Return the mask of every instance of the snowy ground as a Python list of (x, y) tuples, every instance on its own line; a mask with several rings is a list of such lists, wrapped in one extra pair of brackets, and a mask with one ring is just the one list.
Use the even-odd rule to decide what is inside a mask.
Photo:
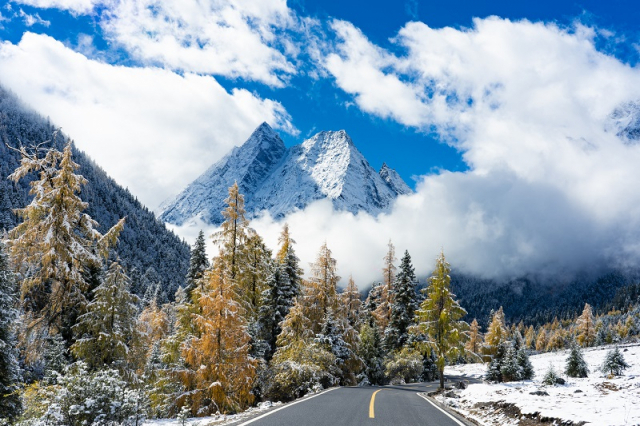
[[(589, 377), (582, 379), (568, 378), (562, 375), (567, 381), (566, 385), (544, 386), (540, 383), (551, 363), (557, 372), (563, 374), (568, 351), (541, 354), (532, 356), (531, 360), (536, 374), (534, 380), (501, 384), (470, 384), (466, 390), (458, 391), (460, 399), (439, 397), (441, 401), (482, 424), (508, 426), (514, 425), (535, 424), (517, 418), (517, 410), (513, 410), (512, 404), (519, 408), (522, 414), (540, 413), (538, 417), (555, 418), (576, 423), (583, 421), (589, 424), (601, 426), (640, 425), (640, 343), (627, 345), (619, 345), (625, 359), (630, 366), (622, 377), (607, 378), (599, 370), (609, 346), (587, 349), (583, 353), (590, 370)], [(469, 364), (469, 365), (446, 367), (445, 374), (482, 377), (486, 370), (486, 364)], [(530, 393), (541, 390), (547, 392), (549, 396), (537, 396)], [(496, 404), (501, 401), (508, 404)]]
[[(244, 412), (233, 415), (220, 415), (205, 417), (187, 419), (184, 423), (185, 426), (193, 426), (226, 425), (238, 422), (275, 407), (283, 405), (281, 402), (272, 403), (267, 401), (259, 404), (257, 407), (253, 407)], [(167, 419), (147, 420), (143, 426), (183, 426), (182, 421), (175, 419)]]

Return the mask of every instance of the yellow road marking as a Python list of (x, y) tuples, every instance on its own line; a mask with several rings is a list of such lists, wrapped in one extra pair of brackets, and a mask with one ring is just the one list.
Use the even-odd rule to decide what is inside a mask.
[(382, 390), (384, 389), (380, 389), (376, 391), (372, 394), (372, 395), (369, 408), (369, 418), (375, 418), (374, 411), (374, 406), (375, 398), (376, 394)]

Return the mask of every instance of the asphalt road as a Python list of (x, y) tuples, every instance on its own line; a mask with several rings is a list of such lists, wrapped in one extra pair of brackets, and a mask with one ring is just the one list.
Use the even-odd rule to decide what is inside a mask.
[[(241, 423), (241, 425), (262, 426), (335, 426), (339, 425), (352, 426), (361, 425), (374, 426), (378, 425), (391, 426), (417, 425), (430, 426), (459, 426), (465, 424), (453, 419), (419, 395), (417, 393), (434, 391), (439, 386), (437, 382), (377, 387), (341, 387), (288, 404), (280, 408)], [(450, 377), (454, 381), (462, 380), (469, 381), (474, 379)]]

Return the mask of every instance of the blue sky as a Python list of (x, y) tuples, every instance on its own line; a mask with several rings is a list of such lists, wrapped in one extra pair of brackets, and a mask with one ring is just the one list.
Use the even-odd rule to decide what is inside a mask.
[[(359, 0), (353, 1), (322, 1), (296, 0), (289, 2), (289, 7), (299, 15), (327, 22), (334, 18), (349, 21), (362, 30), (371, 41), (383, 47), (395, 49), (389, 41), (407, 21), (421, 21), (433, 28), (450, 27), (461, 28), (472, 27), (472, 18), (482, 18), (494, 15), (514, 20), (526, 19), (534, 21), (555, 22), (561, 26), (570, 26), (576, 21), (610, 30), (626, 40), (622, 42), (603, 42), (598, 48), (612, 52), (623, 61), (636, 64), (639, 51), (632, 45), (640, 40), (637, 24), (640, 20), (640, 9), (631, 0), (595, 1), (552, 1), (530, 2), (498, 1), (408, 1), (402, 2)], [(442, 170), (463, 171), (468, 168), (457, 149), (441, 142), (437, 134), (421, 129), (416, 129), (363, 112), (352, 105), (352, 96), (338, 89), (330, 79), (309, 79), (302, 68), (302, 74), (293, 77), (286, 88), (273, 88), (259, 82), (213, 74), (228, 91), (238, 87), (245, 88), (263, 97), (278, 100), (291, 115), (293, 125), (300, 130), (300, 134), (281, 133), (287, 145), (292, 145), (320, 130), (346, 129), (374, 168), (386, 162), (397, 170), (411, 186), (415, 186), (417, 177)], [(47, 25), (36, 23), (29, 25), (19, 17), (3, 22), (0, 38), (18, 44), (25, 31), (46, 34), (70, 46), (78, 45), (78, 34), (92, 35), (93, 56), (110, 63), (131, 66), (145, 66), (115, 43), (105, 40), (100, 23), (100, 14), (108, 10), (108, 6), (99, 5), (89, 14), (79, 14), (56, 8), (41, 8), (15, 2), (8, 2), (14, 14), (22, 10), (28, 15), (40, 17)], [(5, 9), (3, 16), (11, 16), (12, 12)]]
[[(0, 6), (0, 82), (58, 125), (114, 177), (153, 209), (175, 194), (236, 145), (241, 144), (263, 120), (275, 127), (290, 146), (319, 131), (345, 129), (371, 164), (378, 169), (384, 161), (397, 170), (417, 193), (401, 199), (389, 215), (374, 218), (333, 212), (321, 204), (286, 218), (309, 246), (300, 248), (302, 260), (310, 260), (324, 239), (338, 247), (335, 254), (368, 279), (380, 268), (364, 259), (380, 259), (390, 237), (416, 255), (430, 259), (444, 246), (460, 269), (487, 276), (517, 276), (535, 271), (582, 270), (587, 265), (636, 266), (640, 253), (640, 196), (630, 183), (639, 181), (640, 144), (624, 138), (622, 130), (640, 116), (640, 71), (637, 64), (640, 50), (640, 9), (633, 0), (589, 1), (439, 1), (179, 0), (13, 0)], [(254, 225), (274, 241), (281, 225), (267, 218)], [(177, 229), (186, 238), (197, 234), (197, 223), (191, 230)], [(369, 241), (365, 248), (355, 242)]]

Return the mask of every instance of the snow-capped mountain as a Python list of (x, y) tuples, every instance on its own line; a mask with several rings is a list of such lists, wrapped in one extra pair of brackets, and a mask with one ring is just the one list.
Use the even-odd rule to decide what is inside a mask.
[(225, 206), (228, 188), (237, 181), (241, 192), (245, 197), (245, 207), (250, 218), (266, 209), (273, 217), (280, 218), (298, 209), (303, 209), (313, 201), (326, 198), (331, 199), (336, 210), (344, 210), (356, 213), (362, 211), (375, 215), (388, 210), (397, 196), (412, 193), (411, 189), (396, 172), (385, 164), (379, 172), (373, 169), (355, 146), (345, 131), (329, 131), (321, 132), (300, 144), (287, 149), (278, 134), (267, 124), (263, 122), (242, 146), (235, 148), (192, 183), (170, 203), (165, 204), (160, 219), (180, 226), (189, 219), (197, 217), (210, 224), (219, 224), (223, 220), (221, 212)]
[(613, 132), (627, 144), (632, 145), (636, 144), (640, 142), (640, 101), (635, 101), (622, 104), (614, 110), (608, 118), (606, 125), (606, 129)]

